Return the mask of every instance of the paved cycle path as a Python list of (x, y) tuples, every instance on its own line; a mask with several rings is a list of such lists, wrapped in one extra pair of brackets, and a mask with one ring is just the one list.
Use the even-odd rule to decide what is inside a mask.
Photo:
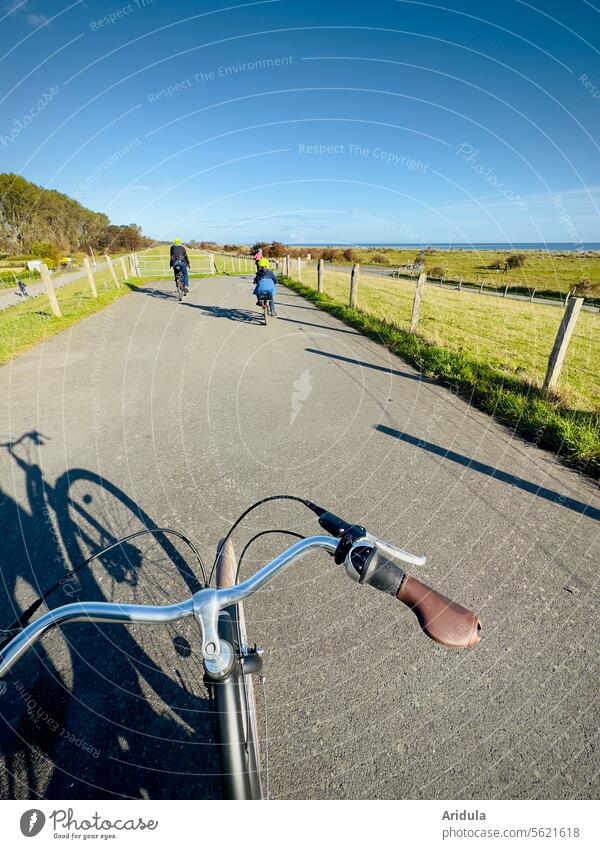
[[(178, 305), (169, 281), (135, 292), (0, 369), (0, 531), (2, 535), (0, 625), (4, 626), (44, 588), (64, 576), (64, 568), (122, 535), (153, 524), (189, 533), (207, 559), (230, 524), (249, 503), (276, 492), (303, 495), (430, 559), (416, 575), (481, 614), (485, 636), (477, 649), (460, 653), (441, 648), (423, 636), (411, 611), (387, 596), (352, 584), (325, 554), (308, 558), (246, 604), (251, 638), (265, 647), (270, 792), (274, 797), (551, 798), (598, 796), (598, 553), (600, 505), (594, 483), (563, 466), (375, 344), (285, 289), (279, 291), (279, 318), (261, 327), (247, 276), (192, 281), (189, 299)], [(195, 797), (218, 795), (215, 757), (193, 622), (172, 628), (77, 625), (45, 637), (36, 653), (15, 670), (0, 701), (0, 795), (12, 797)], [(163, 603), (185, 597), (197, 586), (192, 557), (177, 558), (184, 546), (136, 538), (81, 572), (79, 586), (64, 585), (52, 598), (52, 605), (84, 598)], [(259, 530), (285, 528), (307, 534), (319, 528), (299, 506), (283, 502), (261, 508), (249, 517), (236, 539), (237, 550)], [(250, 548), (242, 570), (246, 576), (291, 540), (267, 535)], [(266, 708), (259, 688), (261, 728)]]

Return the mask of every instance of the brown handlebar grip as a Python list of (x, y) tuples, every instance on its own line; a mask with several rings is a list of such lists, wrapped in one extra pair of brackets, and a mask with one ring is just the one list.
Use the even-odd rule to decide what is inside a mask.
[(396, 597), (413, 610), (423, 630), (430, 638), (443, 645), (457, 649), (475, 646), (480, 640), (480, 621), (476, 614), (456, 603), (409, 575), (405, 575)]

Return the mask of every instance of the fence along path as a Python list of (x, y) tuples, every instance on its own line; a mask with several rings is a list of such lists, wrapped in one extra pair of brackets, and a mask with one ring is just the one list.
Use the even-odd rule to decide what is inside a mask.
[[(456, 351), (463, 350), (478, 361), (502, 369), (507, 375), (527, 378), (535, 385), (568, 395), (570, 405), (576, 409), (594, 410), (600, 409), (600, 314), (597, 309), (584, 310), (582, 298), (570, 298), (566, 305), (539, 303), (527, 299), (479, 298), (474, 290), (443, 287), (421, 274), (418, 279), (393, 278), (367, 272), (362, 266), (350, 268), (309, 260), (298, 261), (285, 257), (282, 262), (283, 273), (311, 288), (317, 289), (332, 298), (409, 331), (420, 334), (427, 340)], [(566, 309), (570, 320), (562, 320)]]
[[(170, 267), (170, 261), (168, 253), (159, 253), (146, 252), (136, 254), (135, 257), (140, 276), (145, 277), (172, 277), (173, 273)], [(206, 252), (199, 253), (189, 249), (188, 254), (191, 263), (190, 274), (210, 274), (214, 273), (213, 265), (209, 256)]]
[[(393, 274), (389, 269), (359, 266), (343, 266), (297, 257), (284, 256), (270, 261), (273, 269), (333, 298), (453, 350), (462, 350), (467, 343), (470, 355), (481, 362), (505, 370), (507, 374), (526, 378), (550, 392), (567, 393), (572, 407), (582, 409), (598, 409), (600, 398), (600, 311), (594, 306), (587, 307), (581, 298), (569, 298), (566, 304), (517, 295), (503, 298), (500, 292), (485, 292), (498, 297), (478, 299), (481, 290), (461, 285), (441, 286), (439, 280), (429, 280), (424, 272), (417, 276)], [(255, 273), (254, 259), (248, 255), (206, 251), (204, 264), (192, 258), (192, 273), (229, 274)], [(142, 276), (170, 276), (167, 256), (155, 257), (156, 265), (152, 267), (152, 258), (139, 254), (137, 260)], [(562, 320), (565, 311), (575, 314), (569, 321)], [(159, 269), (153, 274), (148, 270), (153, 267)]]
[[(53, 289), (57, 289), (76, 281), (88, 277), (88, 274), (85, 262), (81, 268), (71, 272), (67, 272), (60, 274), (51, 274), (50, 277)], [(19, 291), (11, 290), (5, 290), (5, 294), (0, 291), (0, 310), (23, 303), (23, 298)], [(28, 297), (37, 297), (46, 295), (46, 289), (43, 281), (40, 275), (39, 282), (31, 283), (26, 280)], [(108, 263), (104, 260), (96, 264), (92, 269), (94, 274), (101, 271), (108, 269)], [(131, 276), (134, 276), (133, 271)]]

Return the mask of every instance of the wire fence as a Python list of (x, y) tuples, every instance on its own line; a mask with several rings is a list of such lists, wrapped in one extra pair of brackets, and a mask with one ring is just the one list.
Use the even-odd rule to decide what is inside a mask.
[[(469, 288), (441, 287), (438, 281), (427, 280), (423, 287), (418, 319), (418, 334), (426, 340), (500, 371), (529, 381), (532, 385), (541, 387), (547, 377), (550, 359), (566, 308), (529, 299), (481, 298)], [(600, 312), (582, 309), (576, 318), (576, 327), (565, 347), (566, 351), (554, 391), (572, 409), (600, 411)], [(404, 330), (411, 330), (417, 283), (415, 279), (374, 274), (356, 266), (355, 306), (358, 310)], [(320, 275), (322, 293), (343, 304), (351, 304), (351, 269), (321, 262), (321, 275), (316, 261), (285, 259), (283, 272), (311, 289), (317, 289)]]
[(37, 300), (53, 301), (57, 294), (67, 287), (69, 296), (90, 297), (94, 298), (101, 292), (119, 286), (130, 278), (139, 276), (134, 255), (112, 257), (106, 256), (93, 265), (86, 257), (80, 266), (71, 271), (51, 272), (43, 265), (32, 281), (24, 281), (26, 285), (24, 291), (18, 290), (0, 292), (0, 311)]

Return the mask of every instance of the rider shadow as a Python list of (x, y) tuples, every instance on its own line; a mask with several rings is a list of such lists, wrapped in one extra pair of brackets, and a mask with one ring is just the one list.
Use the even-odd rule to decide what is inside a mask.
[(204, 314), (217, 318), (223, 318), (244, 323), (262, 325), (263, 321), (262, 314), (248, 310), (232, 308), (227, 308), (215, 306), (201, 305), (189, 302), (184, 302), (184, 306), (202, 310)]
[[(212, 798), (220, 796), (218, 759), (215, 750), (208, 696), (204, 685), (197, 626), (193, 619), (176, 626), (126, 626), (91, 623), (72, 624), (43, 638), (6, 678), (6, 690), (0, 697), (0, 798)], [(60, 582), (47, 601), (50, 608), (78, 600), (163, 604), (188, 596), (202, 585), (168, 537), (158, 534), (124, 543), (65, 581), (65, 571), (129, 532), (157, 526), (127, 494), (95, 473), (84, 469), (69, 469), (53, 484), (45, 479), (38, 458), (47, 437), (34, 430), (3, 446), (25, 477), (25, 507), (0, 488), (0, 524), (3, 588), (0, 598), (0, 624), (6, 629), (43, 590)]]
[(175, 292), (168, 290), (164, 290), (152, 287), (136, 287), (131, 290), (138, 294), (140, 294), (163, 300), (178, 300), (177, 294)]

